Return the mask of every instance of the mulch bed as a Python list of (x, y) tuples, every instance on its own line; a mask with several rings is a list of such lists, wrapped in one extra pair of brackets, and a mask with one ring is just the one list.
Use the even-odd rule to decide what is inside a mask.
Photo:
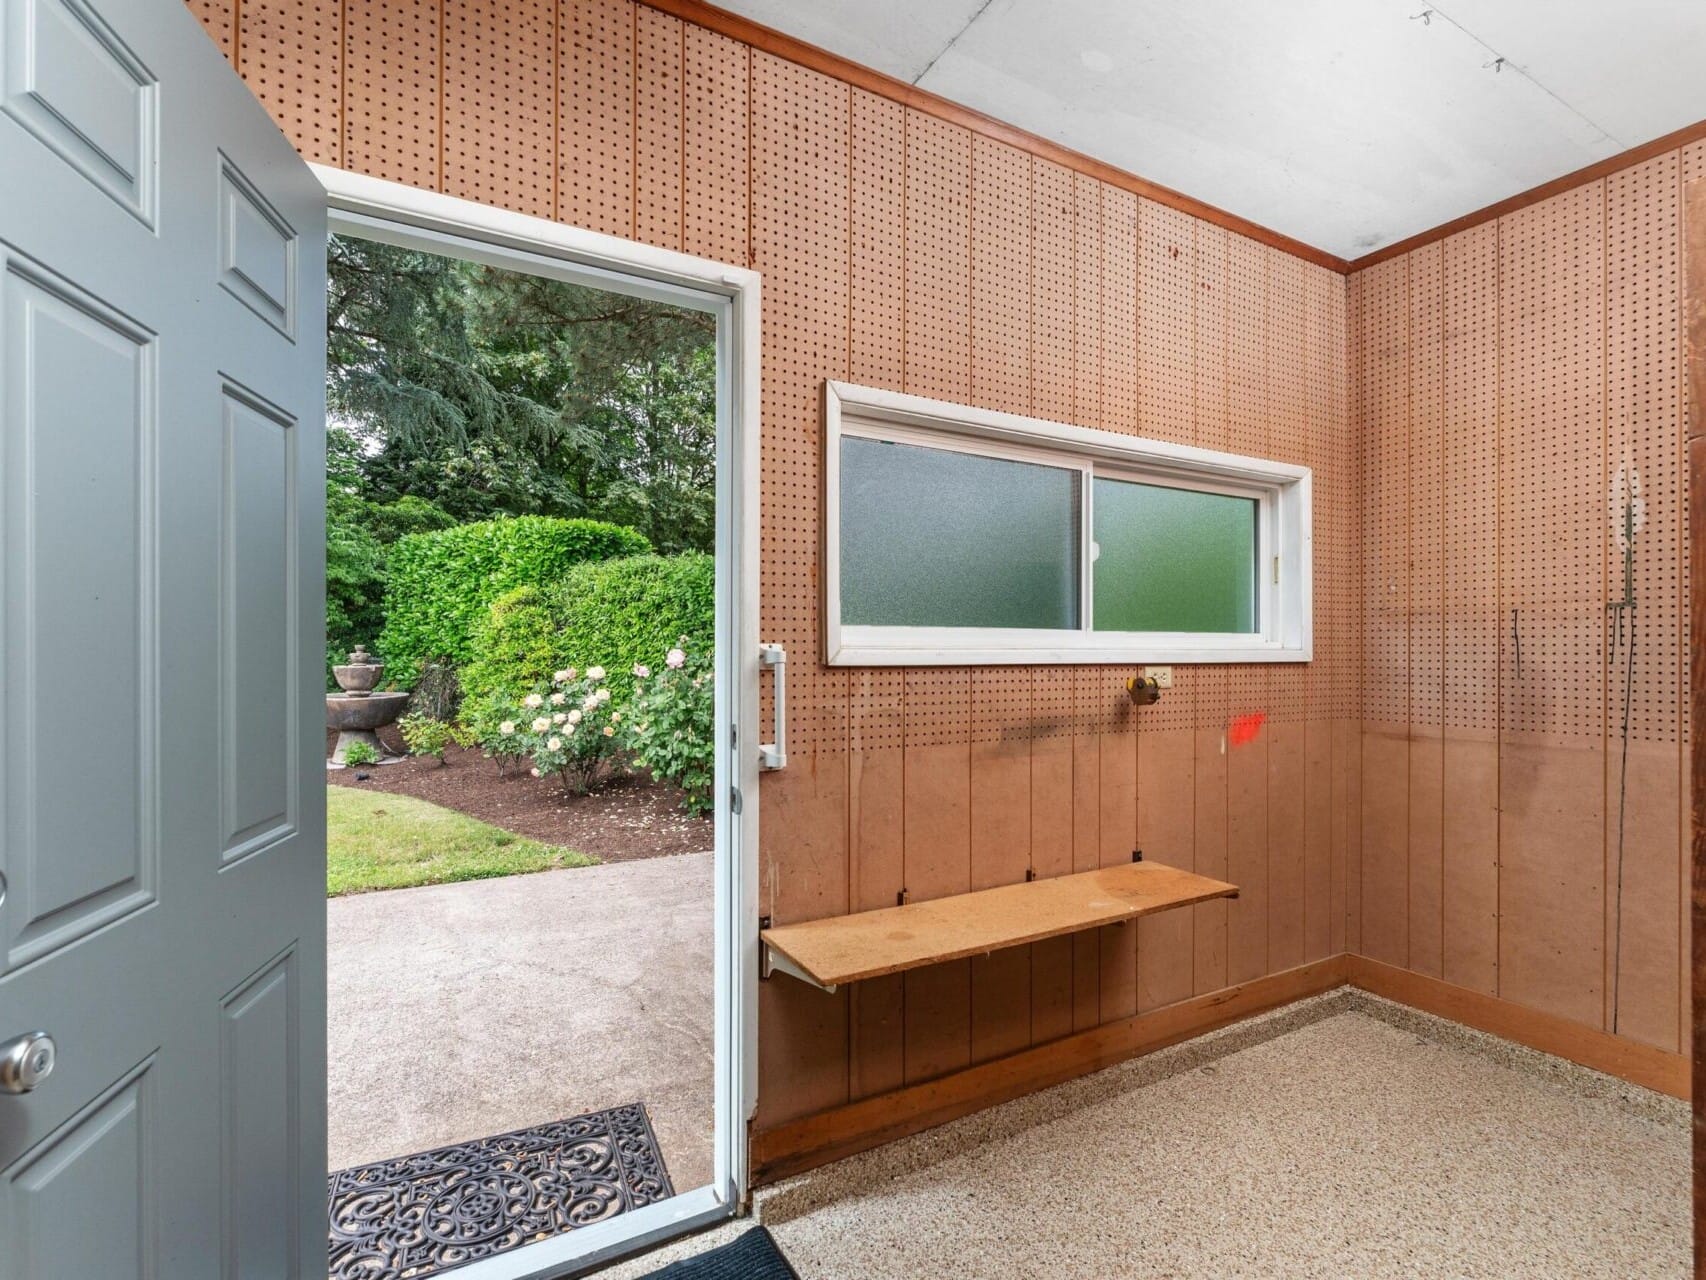
[[(484, 757), (478, 749), (449, 748), (443, 765), (432, 759), (410, 758), (394, 765), (327, 771), (327, 784), (415, 796), (545, 843), (567, 847), (609, 861), (625, 861), (708, 850), (714, 844), (710, 818), (693, 817), (681, 808), (681, 791), (643, 774), (614, 778), (593, 795), (569, 795), (558, 780), (534, 779), (524, 767), (512, 766), (500, 777), (497, 761)], [(400, 752), (403, 746), (393, 727), (379, 734), (388, 747)]]

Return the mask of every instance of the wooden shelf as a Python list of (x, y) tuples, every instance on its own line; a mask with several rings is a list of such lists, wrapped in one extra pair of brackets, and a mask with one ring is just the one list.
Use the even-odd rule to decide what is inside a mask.
[(1237, 894), (1236, 885), (1147, 861), (882, 909), (762, 930), (764, 972), (781, 971), (831, 992), (839, 985), (1042, 940)]

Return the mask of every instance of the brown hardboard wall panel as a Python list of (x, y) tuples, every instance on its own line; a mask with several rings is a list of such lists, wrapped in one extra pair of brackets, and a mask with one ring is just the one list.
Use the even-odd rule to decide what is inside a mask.
[(1362, 368), (1364, 407), (1362, 457), (1364, 678), (1363, 682), (1361, 927), (1364, 953), (1390, 964), (1405, 965), (1409, 954), (1409, 580), (1410, 277), (1408, 260), (1396, 259), (1365, 272), (1362, 297)]
[[(851, 94), (850, 291), (849, 357), (853, 381), (901, 391), (905, 356), (903, 340), (905, 233), (904, 181), (906, 144), (905, 110), (897, 104), (856, 89)], [(853, 879), (851, 908), (864, 911), (894, 905), (905, 885), (904, 834), (904, 744), (905, 672), (891, 668), (850, 673), (849, 829)], [(895, 975), (855, 985), (850, 992), (851, 1040), (850, 1089), (856, 1099), (904, 1085), (904, 977)]]
[[(557, 12), (552, 0), (507, 0), (495, 5), (447, 5), (444, 10), (443, 121), (443, 188), (448, 194), (544, 217), (553, 216), (555, 169), (555, 54)], [(672, 115), (679, 131), (679, 110)]]
[(1685, 689), (1679, 636), (1684, 603), (1678, 586), (1682, 561), (1683, 459), (1677, 443), (1682, 419), (1680, 347), (1675, 320), (1680, 308), (1680, 157), (1672, 152), (1606, 178), (1606, 507), (1598, 515), (1607, 532), (1607, 599), (1631, 598), (1636, 606), (1609, 635), (1606, 650), (1606, 972), (1609, 1030), (1670, 1050), (1678, 1050), (1680, 881), (1675, 864), (1682, 840), (1681, 703)]
[(1443, 499), (1443, 749), (1442, 976), (1447, 982), (1494, 995), (1498, 988), (1498, 662), (1500, 627), (1498, 604), (1498, 329), (1498, 225), (1490, 222), (1443, 240), (1443, 453), (1448, 460)]
[[(785, 978), (762, 986), (759, 1125), (770, 1126), (1224, 986), (1345, 944), (1361, 897), (1357, 863), (1360, 762), (1360, 450), (1352, 426), (1345, 286), (1336, 277), (1182, 213), (668, 15), (621, 0), (515, 0), (476, 21), (455, 5), (253, 3), (192, 6), (307, 155), (360, 171), (758, 268), (764, 275), (761, 539), (761, 628), (790, 649), (793, 764), (765, 780), (761, 908), (780, 923), (1069, 871), (1145, 856), (1249, 881), (1244, 899), (825, 995)], [(1290, 456), (1316, 467), (1318, 668), (1181, 667), (1163, 704), (1137, 712), (1123, 694), (1130, 667), (834, 671), (817, 664), (821, 381), (841, 378), (1211, 447)]]
[(1442, 969), (1443, 771), (1442, 700), (1443, 659), (1442, 322), (1442, 261), (1438, 245), (1416, 251), (1409, 259), (1409, 366), (1408, 497), (1409, 623), (1408, 646), (1409, 723), (1408, 746), (1408, 968), (1438, 978)]
[[(1364, 954), (1384, 959), (1377, 915), (1408, 930), (1407, 967), (1434, 973), (1418, 933), (1437, 919), (1444, 980), (1674, 1052), (1684, 1047), (1687, 1020), (1685, 815), (1686, 497), (1679, 311), (1680, 195), (1692, 150), (1658, 156), (1352, 276), (1352, 381), (1364, 448), (1388, 455), (1398, 396), (1387, 360), (1397, 328), (1386, 307), (1398, 271), (1405, 275), (1409, 377), (1402, 416), (1409, 438), (1407, 569), (1393, 575), (1376, 549), (1365, 557), (1365, 610), (1405, 591), (1409, 648), (1401, 664), (1379, 616), (1364, 617)], [(1404, 901), (1378, 867), (1399, 817), (1381, 768), (1392, 734), (1366, 731), (1398, 712), (1392, 679), (1408, 671)], [(1432, 772), (1416, 770), (1416, 749), (1438, 723), (1443, 740), (1443, 807), (1438, 901), (1417, 862), (1433, 858), (1435, 830), (1416, 810)], [(1365, 452), (1364, 537), (1383, 538), (1389, 485)], [(1429, 328), (1434, 250), (1440, 252), (1439, 405), (1435, 418)], [(1421, 436), (1438, 436), (1443, 462), (1436, 570), (1434, 484)], [(1438, 593), (1444, 613), (1437, 633), (1425, 614)], [(1626, 551), (1631, 610), (1607, 610), (1625, 595)]]
[(1502, 613), (1500, 787), (1500, 996), (1599, 1028), (1605, 1023), (1604, 663), (1605, 609), (1604, 196), (1599, 184), (1556, 196), (1502, 221), (1500, 249), (1500, 584)]

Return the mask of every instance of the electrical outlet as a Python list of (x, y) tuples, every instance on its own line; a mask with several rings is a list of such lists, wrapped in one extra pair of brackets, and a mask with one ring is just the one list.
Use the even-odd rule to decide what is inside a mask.
[(1156, 681), (1158, 688), (1165, 690), (1173, 688), (1172, 671), (1171, 666), (1151, 666), (1143, 668), (1142, 674), (1148, 677), (1153, 677)]

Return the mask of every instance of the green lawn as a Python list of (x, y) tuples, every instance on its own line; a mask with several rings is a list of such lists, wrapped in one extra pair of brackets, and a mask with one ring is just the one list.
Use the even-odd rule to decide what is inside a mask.
[(408, 796), (328, 786), (328, 896), (376, 890), (497, 877), (552, 869), (592, 865), (598, 860), (588, 855), (531, 840), (443, 807)]

